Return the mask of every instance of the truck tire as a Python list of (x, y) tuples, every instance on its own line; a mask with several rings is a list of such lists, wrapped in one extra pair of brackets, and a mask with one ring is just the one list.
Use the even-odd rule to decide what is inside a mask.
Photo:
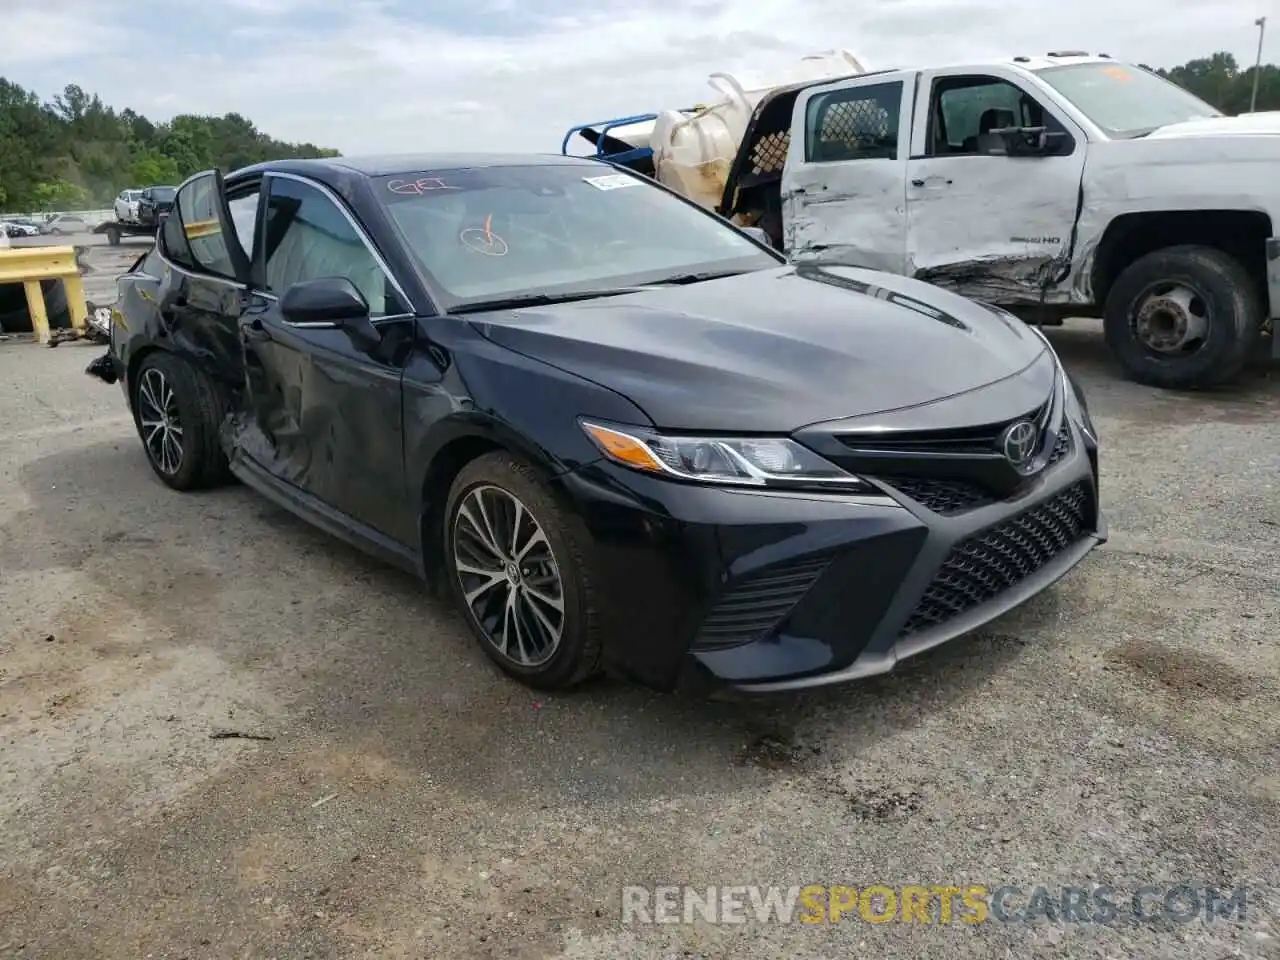
[(1104, 325), (1107, 342), (1132, 381), (1168, 389), (1201, 389), (1235, 380), (1247, 361), (1260, 334), (1264, 310), (1255, 284), (1246, 268), (1232, 256), (1214, 247), (1188, 245), (1164, 248), (1145, 255), (1128, 266), (1114, 282), (1104, 305)]

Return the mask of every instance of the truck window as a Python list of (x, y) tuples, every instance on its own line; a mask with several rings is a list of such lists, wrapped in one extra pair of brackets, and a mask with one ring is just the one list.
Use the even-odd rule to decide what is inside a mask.
[[(978, 137), (1000, 127), (1019, 126), (1034, 127), (1044, 125), (1051, 132), (1067, 133), (1061, 124), (1021, 88), (1005, 80), (988, 76), (942, 77), (934, 81), (931, 95), (930, 156), (960, 156), (978, 154)], [(1070, 154), (1073, 146), (1069, 137), (1063, 137), (1056, 152)]]
[(1048, 68), (1038, 72), (1039, 78), (1073, 103), (1078, 109), (1113, 138), (1126, 139), (1144, 135), (1164, 125), (1191, 120), (1223, 116), (1221, 112), (1178, 86), (1144, 69), (1117, 63), (1085, 63)]
[(834, 162), (869, 159), (897, 159), (900, 112), (903, 89), (902, 80), (835, 90), (815, 97), (807, 104), (805, 156), (807, 162)]

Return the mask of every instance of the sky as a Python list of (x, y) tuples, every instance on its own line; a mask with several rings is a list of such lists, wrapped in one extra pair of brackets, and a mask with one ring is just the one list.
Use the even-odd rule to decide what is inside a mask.
[(773, 79), (806, 55), (842, 47), (870, 68), (940, 65), (993, 57), (1076, 48), (1155, 66), (1170, 66), (1220, 50), (1232, 51), (1243, 66), (1255, 61), (1259, 15), (1274, 15), (1263, 61), (1280, 61), (1280, 0), (907, 0), (442, 0), (0, 0), (0, 74), (48, 98), (74, 82), (118, 109), (128, 106), (156, 121), (181, 113), (241, 113), (275, 138), (333, 147), (347, 154), (456, 150), (556, 151), (567, 127), (618, 116), (685, 107), (717, 97), (706, 77), (721, 70), (753, 84)]

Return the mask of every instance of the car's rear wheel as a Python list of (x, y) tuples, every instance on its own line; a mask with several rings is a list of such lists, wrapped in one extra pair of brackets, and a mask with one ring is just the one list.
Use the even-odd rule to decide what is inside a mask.
[(452, 593), (485, 652), (505, 672), (528, 685), (543, 689), (564, 689), (585, 680), (599, 669), (601, 639), (591, 563), (591, 537), (579, 519), (563, 507), (531, 466), (505, 452), (491, 452), (472, 461), (461, 470), (451, 486), (445, 513), (445, 562)]
[(226, 481), (229, 466), (221, 447), (218, 432), (226, 410), (226, 403), (221, 390), (203, 373), (181, 358), (166, 352), (155, 352), (143, 358), (132, 383), (133, 407), (135, 422), (151, 467), (164, 483), (176, 490), (189, 490), (213, 486)]

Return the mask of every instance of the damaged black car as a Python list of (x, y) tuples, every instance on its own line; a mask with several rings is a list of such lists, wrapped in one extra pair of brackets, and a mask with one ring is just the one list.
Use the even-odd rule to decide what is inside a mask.
[(436, 156), (270, 162), (223, 177), (213, 170), (183, 182), (153, 249), (121, 280), (107, 357), (94, 365), (98, 376), (121, 383), (152, 469), (178, 491), (218, 484), (232, 476), (340, 538), (449, 590), (484, 651), (507, 673), (537, 688), (564, 688), (606, 669), (664, 689), (694, 679), (755, 691), (803, 688), (886, 672), (900, 659), (971, 631), (1044, 590), (1106, 537), (1098, 496), (1097, 439), (1082, 396), (1041, 334), (1007, 314), (912, 280), (853, 268), (791, 266), (753, 236), (632, 172), (574, 158)]

